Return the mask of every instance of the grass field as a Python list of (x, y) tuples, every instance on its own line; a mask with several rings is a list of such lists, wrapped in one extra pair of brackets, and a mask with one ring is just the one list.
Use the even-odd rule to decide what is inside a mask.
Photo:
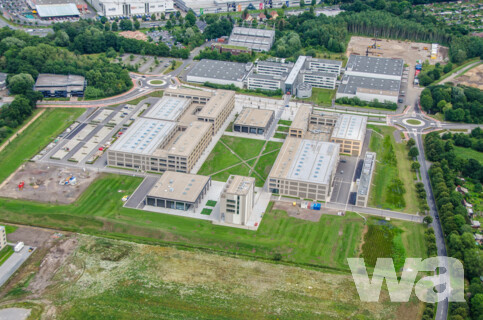
[(7, 246), (3, 248), (0, 252), (0, 267), (14, 252), (14, 251), (12, 247), (7, 245)]
[(238, 158), (227, 149), (222, 143), (218, 142), (215, 146), (210, 154), (207, 158), (198, 172), (198, 174), (205, 175), (209, 175), (241, 162), (239, 158)]
[(312, 91), (312, 95), (311, 97), (306, 99), (302, 99), (302, 100), (309, 101), (313, 102), (318, 105), (332, 105), (332, 100), (335, 96), (336, 90), (325, 89), (319, 88), (313, 88)]
[(150, 83), (154, 85), (160, 85), (165, 83), (164, 81), (160, 80), (151, 80)]
[(0, 183), (12, 173), (24, 162), (32, 157), (73, 122), (79, 116), (86, 110), (79, 108), (52, 108), (47, 110), (22, 133), (9, 144), (5, 149), (0, 152), (0, 162), (2, 165), (2, 169), (0, 172)]
[(285, 126), (278, 126), (277, 129), (277, 131), (283, 132), (287, 132), (289, 131), (289, 127)]
[(282, 139), (286, 139), (287, 135), (288, 134), (282, 133), (280, 133), (276, 132), (273, 137), (275, 138)]
[[(385, 208), (392, 210), (396, 210), (414, 214), (418, 212), (418, 204), (415, 187), (415, 182), (411, 173), (411, 162), (407, 155), (407, 149), (404, 143), (396, 143), (393, 134), (394, 128), (383, 126), (373, 126), (369, 125), (368, 127), (373, 129), (369, 149), (377, 153), (377, 162), (370, 193), (369, 206)], [(406, 191), (400, 200), (398, 196), (393, 196), (388, 190), (395, 179), (400, 179), (402, 182)]]
[(409, 119), (408, 118), (407, 123), (414, 125), (420, 125), (422, 122), (419, 120), (413, 119)]
[(363, 220), (356, 215), (349, 214), (345, 217), (331, 216), (322, 216), (320, 222), (314, 222), (288, 217), (285, 212), (268, 209), (257, 232), (213, 225), (207, 221), (123, 208), (121, 197), (126, 194), (131, 194), (142, 180), (136, 177), (103, 174), (84, 193), (77, 201), (70, 205), (56, 205), (0, 198), (0, 219), (6, 222), (15, 222), (114, 237), (126, 240), (144, 241), (152, 243), (180, 244), (270, 259), (277, 253), (281, 253), (283, 261), (312, 264), (316, 266), (326, 266), (348, 270), (345, 258), (357, 255), (357, 249), (360, 242)]
[[(409, 303), (401, 304), (389, 302), (387, 291), (383, 285), (380, 303), (361, 303), (350, 273), (323, 272), (283, 265), (239, 259), (196, 251), (188, 251), (100, 239), (87, 236), (79, 236), (76, 250), (59, 269), (50, 286), (42, 292), (42, 299), (33, 306), (51, 305), (50, 316), (60, 319), (90, 319), (94, 320), (115, 319), (214, 319), (247, 319), (247, 314), (252, 320), (265, 319), (315, 319), (402, 320), (417, 319), (420, 303), (414, 300)], [(128, 253), (116, 260), (108, 259), (113, 248)]]
[(467, 159), (473, 158), (474, 159), (478, 161), (482, 164), (483, 164), (483, 153), (481, 152), (479, 152), (470, 148), (466, 148), (462, 147), (454, 146), (455, 153), (462, 158)]
[(183, 63), (184, 62), (180, 61), (175, 60), (175, 64), (174, 68), (173, 68), (170, 62), (170, 66), (166, 68), (163, 72), (163, 74), (167, 74), (174, 71), (175, 70), (180, 67)]
[(285, 120), (280, 120), (279, 119), (278, 124), (289, 126), (291, 126), (292, 122), (293, 121)]
[(224, 143), (244, 160), (250, 159), (257, 156), (261, 151), (266, 141), (261, 140), (244, 138), (229, 136), (222, 136), (220, 140)]

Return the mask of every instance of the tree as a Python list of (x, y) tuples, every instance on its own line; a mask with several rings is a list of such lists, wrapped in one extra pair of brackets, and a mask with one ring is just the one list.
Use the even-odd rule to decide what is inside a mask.
[(420, 103), (422, 107), (425, 111), (430, 111), (433, 105), (433, 99), (430, 92), (430, 94), (422, 95), (421, 94)]
[(166, 18), (165, 13), (162, 13), (161, 16), (161, 20), (163, 20), (163, 22)]
[(311, 5), (314, 6), (316, 5), (316, 0), (312, 0)]
[(196, 21), (196, 17), (192, 10), (191, 10), (186, 14), (185, 19), (188, 25), (191, 26), (195, 25)]
[(134, 28), (135, 30), (139, 30), (140, 26), (140, 22), (137, 20), (135, 20), (134, 23)]
[(176, 66), (176, 62), (177, 61), (173, 60), (171, 62), (171, 70), (174, 70)]
[(118, 31), (118, 24), (117, 22), (113, 22), (111, 27), (112, 31)]
[[(483, 294), (479, 293), (480, 294), (476, 294), (471, 300), (471, 310), (472, 314), (476, 317), (473, 319), (480, 319), (483, 314)], [(480, 318), (475, 318), (478, 317)]]
[(413, 146), (409, 151), (408, 153), (409, 157), (414, 158), (418, 156), (419, 155), (419, 151), (417, 147)]
[(433, 222), (433, 218), (432, 217), (428, 215), (429, 216), (425, 216), (423, 219), (423, 222), (427, 224), (428, 225), (432, 223)]
[(32, 89), (35, 82), (33, 78), (30, 74), (25, 73), (21, 73), (11, 77), (8, 82), (8, 86), (12, 94), (23, 94)]
[(103, 15), (100, 19), (101, 23), (104, 24), (109, 20), (104, 16)]
[(407, 144), (406, 144), (408, 148), (410, 148), (414, 146), (416, 145), (414, 144), (416, 144), (414, 139), (412, 138), (410, 138), (407, 142)]
[(151, 20), (154, 21), (156, 21), (156, 15), (153, 13), (151, 16)]
[(301, 8), (305, 7), (305, 0), (300, 0), (300, 6)]
[(411, 165), (411, 169), (416, 172), (420, 169), (420, 163), (416, 161), (417, 162), (413, 162)]

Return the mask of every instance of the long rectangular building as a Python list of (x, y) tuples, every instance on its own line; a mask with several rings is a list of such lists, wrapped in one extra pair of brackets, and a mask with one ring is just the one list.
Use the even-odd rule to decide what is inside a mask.
[(367, 117), (347, 114), (341, 114), (338, 119), (332, 132), (330, 141), (341, 145), (341, 153), (348, 154), (355, 156), (359, 156), (361, 153), (366, 131)]
[(372, 178), (374, 170), (376, 163), (376, 153), (372, 152), (366, 152), (364, 160), (361, 175), (359, 180), (358, 185), (356, 200), (356, 205), (359, 206), (366, 207), (368, 202)]
[(212, 126), (212, 130), (213, 135), (216, 134), (225, 121), (232, 111), (235, 105), (235, 91), (217, 90), (215, 95), (211, 98), (197, 115), (199, 121), (209, 122)]
[(146, 15), (150, 17), (153, 14), (160, 17), (162, 13), (175, 12), (173, 0), (87, 0), (101, 15), (108, 17), (116, 17), (123, 16), (128, 17), (142, 15)]
[(191, 104), (191, 99), (164, 96), (153, 105), (148, 108), (146, 113), (142, 114), (144, 118), (150, 118), (160, 120), (173, 121), (177, 121)]
[(272, 168), (269, 177), (269, 190), (274, 193), (283, 195), (292, 196), (320, 201), (327, 201), (330, 197), (333, 181), (339, 160), (339, 144), (319, 141), (287, 137), (276, 161)]
[(83, 76), (75, 75), (42, 74), (39, 74), (33, 89), (43, 94), (44, 97), (69, 97), (76, 96), (81, 97), (84, 95), (84, 91), (87, 84), (85, 79)]
[(244, 81), (251, 68), (251, 64), (213, 60), (207, 59), (203, 59), (191, 69), (187, 75), (187, 82), (203, 83), (208, 82), (216, 84), (227, 85), (232, 84), (240, 88), (243, 88)]
[(246, 47), (258, 52), (270, 50), (275, 40), (275, 30), (238, 27), (235, 26), (233, 29), (229, 39), (229, 45)]

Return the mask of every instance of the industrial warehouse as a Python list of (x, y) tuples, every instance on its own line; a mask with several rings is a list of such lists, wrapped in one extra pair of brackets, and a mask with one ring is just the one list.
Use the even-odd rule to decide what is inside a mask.
[(402, 59), (381, 58), (355, 55), (351, 55), (347, 63), (345, 72), (336, 94), (336, 98), (346, 97), (351, 98), (356, 97), (365, 101), (371, 101), (376, 100), (397, 103), (400, 91), (403, 72), (404, 67), (404, 63)]
[(193, 10), (196, 14), (201, 15), (209, 13), (215, 13), (231, 11), (242, 11), (246, 8), (249, 8), (253, 10), (257, 9), (274, 8), (280, 8), (284, 5), (291, 7), (295, 7), (300, 5), (300, 0), (261, 0), (257, 1), (247, 0), (236, 1), (228, 0), (174, 0), (177, 7), (184, 11), (188, 12), (189, 10)]
[(174, 5), (173, 0), (152, 0), (148, 1), (140, 0), (122, 0), (118, 1), (114, 0), (87, 0), (98, 12), (107, 17), (117, 17), (122, 16), (127, 17), (141, 15), (146, 15), (150, 16), (153, 14), (159, 17), (163, 13), (174, 12)]
[(107, 161), (110, 166), (129, 168), (137, 170), (159, 172), (172, 171), (189, 173), (220, 127), (234, 108), (234, 92), (221, 90), (217, 91), (203, 104), (198, 103), (202, 99), (208, 99), (206, 93), (202, 91), (184, 89), (179, 91), (175, 90), (166, 90), (167, 94), (155, 104), (140, 118), (109, 148)]
[(306, 98), (311, 96), (312, 87), (330, 89), (335, 89), (338, 77), (341, 71), (342, 62), (337, 60), (318, 59), (305, 56), (300, 56), (295, 63), (287, 62), (283, 59), (275, 59), (275, 61), (266, 61), (258, 60), (254, 63), (245, 63), (227, 62), (205, 59), (201, 60), (187, 75), (187, 82), (203, 83), (208, 82), (218, 84), (228, 85), (232, 84), (240, 88), (268, 90), (282, 90), (284, 93), (296, 95), (300, 98)]

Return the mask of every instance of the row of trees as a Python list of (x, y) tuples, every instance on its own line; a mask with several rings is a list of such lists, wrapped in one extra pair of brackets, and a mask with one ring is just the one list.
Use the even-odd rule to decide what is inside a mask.
[(237, 62), (246, 63), (252, 60), (255, 55), (253, 54), (251, 55), (247, 53), (243, 53), (236, 55), (231, 54), (230, 52), (226, 52), (220, 53), (219, 51), (210, 49), (211, 48), (207, 48), (203, 50), (193, 59), (199, 60), (203, 59), (207, 59), (227, 61), (232, 61)]
[(360, 106), (364, 107), (367, 106), (373, 108), (387, 109), (392, 110), (396, 110), (397, 108), (397, 104), (392, 102), (380, 102), (376, 99), (370, 102), (362, 100), (357, 97), (351, 98), (346, 97), (342, 97), (337, 99), (336, 98), (335, 102), (340, 104), (347, 105), (356, 106)]
[(477, 88), (462, 86), (453, 86), (450, 84), (431, 86), (423, 90), (420, 97), (420, 102), (422, 109), (432, 114), (440, 113), (444, 114), (445, 120), (452, 121), (472, 123), (479, 123), (483, 122), (483, 92)]
[(479, 128), (474, 129), (470, 135), (465, 134), (461, 133), (452, 134), (451, 132), (447, 132), (442, 135), (442, 139), (445, 140), (450, 141), (456, 146), (467, 148), (471, 148), (479, 152), (483, 152), (483, 137), (478, 134), (483, 131)]
[[(466, 210), (462, 204), (463, 196), (455, 190), (455, 186), (461, 183), (457, 177), (458, 170), (451, 165), (451, 161), (444, 155), (439, 158), (435, 157), (435, 151), (439, 151), (443, 154), (450, 153), (452, 150), (444, 152), (440, 149), (443, 143), (437, 133), (429, 133), (425, 139), (425, 145), (428, 152), (428, 159), (434, 161), (429, 171), (430, 177), (443, 231), (448, 243), (448, 251), (449, 255), (462, 261), (464, 266), (465, 276), (471, 283), (466, 292), (467, 301), (462, 303), (451, 303), (450, 310), (450, 315), (451, 319), (479, 319), (483, 311), (483, 286), (479, 278), (483, 271), (483, 255), (480, 248), (476, 246)], [(474, 177), (471, 173), (462, 170), (462, 174), (467, 178)]]

